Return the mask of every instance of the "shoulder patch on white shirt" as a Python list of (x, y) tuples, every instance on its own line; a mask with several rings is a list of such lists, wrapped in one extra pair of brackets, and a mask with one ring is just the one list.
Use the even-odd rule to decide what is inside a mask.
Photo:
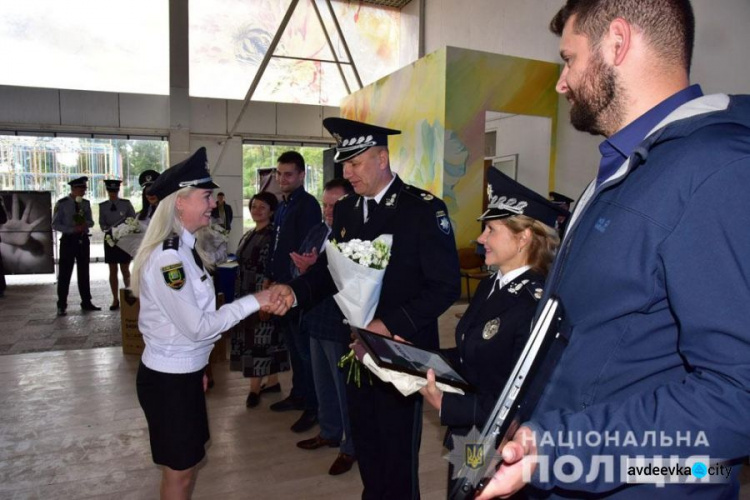
[(176, 290), (181, 290), (185, 284), (185, 273), (182, 262), (166, 266), (160, 268), (165, 284), (170, 288)]

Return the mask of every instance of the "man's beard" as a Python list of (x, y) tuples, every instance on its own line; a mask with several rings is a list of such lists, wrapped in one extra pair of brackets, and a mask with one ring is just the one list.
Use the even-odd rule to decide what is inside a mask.
[(582, 80), (578, 90), (568, 89), (567, 97), (571, 102), (570, 116), (571, 124), (579, 131), (587, 132), (593, 135), (603, 135), (608, 137), (618, 130), (622, 117), (621, 113), (623, 92), (618, 83), (614, 69), (606, 65), (599, 54), (596, 54), (586, 74)]

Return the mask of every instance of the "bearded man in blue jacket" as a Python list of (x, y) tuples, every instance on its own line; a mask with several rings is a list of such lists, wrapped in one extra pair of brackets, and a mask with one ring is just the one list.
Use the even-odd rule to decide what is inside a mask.
[[(545, 291), (560, 297), (567, 314), (563, 332), (569, 342), (533, 414), (501, 451), (504, 462), (480, 498), (511, 494), (525, 486), (528, 496), (544, 498), (737, 498), (740, 465), (750, 450), (750, 243), (746, 202), (750, 178), (750, 99), (746, 96), (704, 95), (698, 85), (690, 86), (688, 79), (694, 35), (694, 19), (689, 0), (569, 0), (552, 21), (551, 30), (561, 37), (561, 56), (565, 63), (556, 89), (570, 101), (571, 122), (577, 129), (605, 137), (598, 175), (578, 201)], [(705, 477), (681, 466), (682, 484), (674, 477), (635, 477), (632, 457), (666, 458), (664, 465), (689, 465), (689, 457), (700, 457), (706, 468), (723, 462)], [(643, 484), (649, 480), (664, 481), (665, 485)]]

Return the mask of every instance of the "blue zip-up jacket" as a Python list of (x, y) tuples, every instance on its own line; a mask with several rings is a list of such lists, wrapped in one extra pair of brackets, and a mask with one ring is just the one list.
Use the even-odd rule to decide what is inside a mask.
[[(736, 498), (740, 466), (734, 464), (728, 485), (625, 485), (621, 478), (620, 457), (709, 456), (713, 459), (740, 459), (750, 453), (750, 211), (750, 96), (703, 96), (679, 107), (651, 132), (616, 174), (599, 187), (571, 226), (547, 286), (547, 293), (558, 295), (564, 304), (569, 342), (529, 423), (540, 441), (539, 454), (548, 456), (548, 467), (539, 467), (532, 478), (533, 496), (579, 498)], [(575, 474), (570, 464), (561, 470), (571, 474), (566, 482), (552, 473), (557, 460), (583, 463), (583, 474)], [(603, 463), (611, 455), (613, 478), (608, 479)]]

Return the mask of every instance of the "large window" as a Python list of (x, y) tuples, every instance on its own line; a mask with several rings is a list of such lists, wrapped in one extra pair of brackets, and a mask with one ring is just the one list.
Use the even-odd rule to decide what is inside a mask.
[(167, 0), (67, 0), (63, 1), (41, 0), (0, 0), (0, 59), (2, 66), (0, 73), (0, 84), (5, 85), (167, 95), (169, 91), (169, 28)]
[[(275, 34), (290, 4), (289, 0), (190, 0), (190, 94), (194, 96), (235, 99), (243, 99)], [(328, 105), (337, 106), (347, 92), (312, 4), (316, 2), (339, 60), (348, 61), (325, 0), (300, 0), (274, 54), (286, 58), (271, 58), (252, 100)], [(333, 1), (332, 5), (364, 85), (368, 84), (398, 69), (400, 28), (400, 10), (364, 4), (360, 1)], [(344, 66), (344, 72), (351, 91), (359, 89), (350, 67)]]
[[(103, 236), (98, 225), (99, 202), (108, 199), (103, 179), (119, 179), (123, 181), (120, 197), (130, 199), (136, 211), (142, 209), (142, 193), (138, 180), (140, 173), (149, 169), (161, 172), (168, 166), (168, 143), (159, 139), (150, 140), (120, 139), (101, 139), (62, 137), (0, 136), (0, 191), (51, 191), (53, 203), (70, 193), (69, 180), (86, 175), (89, 179), (86, 198), (90, 200), (95, 224), (92, 230), (93, 242), (100, 242)], [(92, 257), (104, 254), (101, 245), (93, 245)]]

